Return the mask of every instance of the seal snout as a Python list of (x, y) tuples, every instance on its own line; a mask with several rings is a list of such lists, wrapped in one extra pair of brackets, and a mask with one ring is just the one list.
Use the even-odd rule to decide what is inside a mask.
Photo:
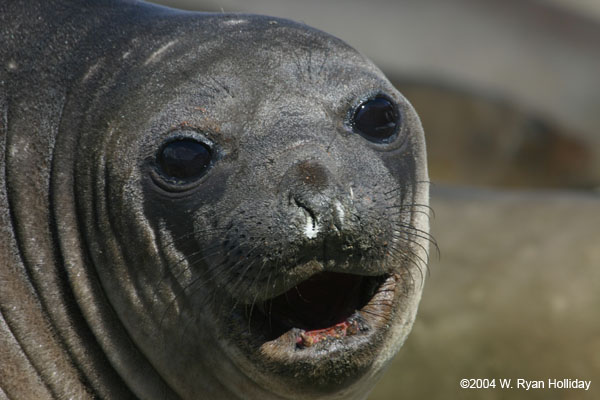
[(298, 218), (296, 223), (298, 231), (308, 239), (316, 239), (319, 233), (328, 236), (339, 236), (344, 229), (345, 218), (349, 213), (351, 199), (344, 192), (336, 179), (327, 167), (317, 160), (305, 160), (292, 166), (284, 181), (288, 186), (288, 204), (293, 207)]

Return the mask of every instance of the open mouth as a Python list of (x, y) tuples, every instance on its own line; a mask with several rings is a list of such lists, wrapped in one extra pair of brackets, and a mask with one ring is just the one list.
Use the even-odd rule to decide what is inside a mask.
[(256, 320), (263, 321), (261, 329), (266, 340), (277, 342), (285, 336), (285, 341), (299, 350), (314, 346), (318, 343), (364, 334), (380, 326), (382, 321), (388, 318), (392, 308), (396, 283), (396, 275), (366, 276), (329, 272), (323, 272), (313, 276), (280, 295), (256, 305)]

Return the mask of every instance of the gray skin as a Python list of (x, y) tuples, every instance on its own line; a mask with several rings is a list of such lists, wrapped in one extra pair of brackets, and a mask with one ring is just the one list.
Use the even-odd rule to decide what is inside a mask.
[[(423, 132), (416, 113), (373, 64), (340, 40), (301, 24), (262, 16), (188, 13), (135, 2), (67, 1), (1, 2), (0, 10), (0, 326), (0, 398), (22, 398), (267, 399), (364, 398), (409, 333), (421, 297), (428, 243), (428, 182)], [(294, 328), (269, 338), (258, 311), (276, 297), (322, 271), (378, 277), (378, 284), (358, 312), (362, 330), (339, 338), (329, 337), (313, 346), (297, 347), (300, 330)], [(157, 158), (166, 142), (189, 137), (211, 148), (211, 165), (199, 179), (182, 184), (166, 177)], [(358, 105), (379, 94), (396, 103), (401, 122), (390, 143), (375, 143), (357, 132), (351, 120)]]

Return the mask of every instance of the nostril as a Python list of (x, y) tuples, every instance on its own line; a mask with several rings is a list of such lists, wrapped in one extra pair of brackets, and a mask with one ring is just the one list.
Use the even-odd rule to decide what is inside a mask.
[(310, 239), (315, 238), (320, 230), (319, 222), (317, 216), (314, 211), (309, 208), (296, 198), (292, 198), (294, 203), (303, 214), (305, 218), (305, 222), (303, 226), (303, 231), (306, 237)]
[(316, 224), (317, 218), (317, 217), (314, 211), (312, 210), (302, 202), (296, 198), (292, 198), (295, 205), (299, 208), (313, 221), (313, 225)]
[(322, 237), (329, 236), (339, 236), (342, 231), (347, 213), (342, 201), (338, 199), (341, 187), (335, 179), (331, 179), (331, 172), (318, 160), (304, 160), (291, 166), (285, 174), (281, 185), (288, 194), (287, 202), (296, 225), (300, 234), (309, 239), (316, 239), (319, 233)]

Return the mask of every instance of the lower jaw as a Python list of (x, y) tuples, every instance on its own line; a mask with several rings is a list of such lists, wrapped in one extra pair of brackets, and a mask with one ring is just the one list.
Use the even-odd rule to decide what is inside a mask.
[[(303, 329), (292, 327), (284, 331), (277, 337), (270, 337), (262, 321), (248, 314), (248, 307), (238, 305), (231, 315), (231, 308), (226, 309), (232, 317), (225, 326), (222, 326), (219, 341), (223, 349), (235, 363), (239, 370), (259, 386), (279, 394), (284, 398), (319, 398), (333, 395), (352, 398), (356, 397), (356, 390), (365, 395), (372, 385), (376, 366), (381, 364), (382, 351), (385, 347), (385, 342), (390, 340), (391, 326), (395, 324), (394, 318), (399, 314), (394, 309), (404, 301), (400, 300), (409, 293), (408, 281), (397, 274), (393, 273), (382, 277), (383, 281), (370, 301), (339, 324), (322, 329), (336, 330), (345, 327), (345, 333), (337, 335), (319, 330)], [(309, 344), (310, 338), (318, 339)], [(361, 323), (365, 324), (361, 330)]]

